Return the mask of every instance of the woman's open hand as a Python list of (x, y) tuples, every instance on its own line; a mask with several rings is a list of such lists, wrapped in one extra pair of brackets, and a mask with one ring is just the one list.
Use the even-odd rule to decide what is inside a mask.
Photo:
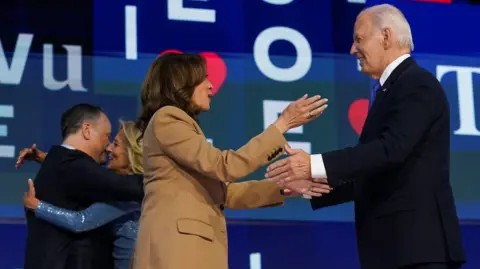
[(291, 103), (283, 110), (281, 115), (278, 119), (274, 124), (282, 133), (284, 133), (291, 129), (301, 126), (319, 117), (328, 106), (327, 103), (329, 99), (322, 98), (318, 95), (309, 98), (305, 95), (297, 100)]

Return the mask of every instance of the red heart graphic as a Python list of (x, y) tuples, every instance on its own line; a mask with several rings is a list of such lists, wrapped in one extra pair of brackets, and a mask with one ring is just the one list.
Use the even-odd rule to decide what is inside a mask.
[[(204, 57), (206, 60), (208, 77), (213, 87), (212, 94), (215, 95), (218, 91), (224, 82), (226, 78), (227, 72), (227, 68), (225, 63), (221, 57), (217, 53), (211, 52), (203, 52), (199, 54)], [(161, 55), (167, 53), (176, 53), (180, 54), (184, 52), (176, 50), (166, 50), (159, 54)]]
[(348, 118), (351, 125), (355, 132), (359, 135), (361, 134), (368, 113), (369, 101), (368, 99), (358, 99), (353, 102), (350, 106), (348, 112)]

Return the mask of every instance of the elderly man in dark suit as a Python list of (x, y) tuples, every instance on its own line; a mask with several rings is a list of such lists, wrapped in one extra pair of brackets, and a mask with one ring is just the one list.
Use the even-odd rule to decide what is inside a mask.
[(330, 194), (310, 200), (313, 209), (351, 201), (355, 201), (355, 211), (357, 238), (361, 267), (365, 269), (395, 269), (399, 268), (432, 269), (458, 269), (466, 260), (462, 244), (460, 230), (449, 179), (450, 122), (449, 105), (441, 85), (433, 75), (415, 63), (409, 54), (414, 49), (410, 26), (401, 11), (390, 5), (385, 4), (368, 8), (358, 15), (354, 29), (354, 41), (350, 52), (359, 59), (362, 72), (376, 80), (371, 96), (371, 107), (357, 146), (311, 156), (300, 150), (287, 149), (291, 156), (268, 167), (267, 176), (280, 184), (293, 180), (309, 178), (321, 180), (335, 188)]
[[(95, 202), (122, 201), (141, 201), (143, 197), (143, 177), (139, 175), (119, 175), (99, 165), (106, 162), (106, 148), (110, 141), (111, 126), (110, 122), (104, 113), (99, 107), (88, 104), (79, 104), (68, 109), (62, 116), (61, 125), (63, 142), (62, 146), (53, 146), (49, 151), (35, 179), (36, 192), (37, 198), (63, 208), (71, 210), (83, 210)], [(25, 261), (24, 269), (106, 269), (113, 268), (112, 250), (113, 240), (107, 226), (79, 234), (75, 234), (35, 217), (35, 213), (27, 210), (27, 237)]]

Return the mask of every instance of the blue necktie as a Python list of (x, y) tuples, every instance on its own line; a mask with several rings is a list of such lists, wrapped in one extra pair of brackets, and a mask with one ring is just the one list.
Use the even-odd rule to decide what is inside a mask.
[(371, 108), (375, 99), (376, 94), (378, 90), (379, 90), (381, 86), (379, 81), (377, 80), (372, 87), (370, 91), (370, 97), (369, 108)]

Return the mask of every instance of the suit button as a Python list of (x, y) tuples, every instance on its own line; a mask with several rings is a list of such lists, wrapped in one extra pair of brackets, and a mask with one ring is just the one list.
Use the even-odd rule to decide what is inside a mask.
[(222, 210), (223, 212), (224, 208), (224, 205), (222, 204), (220, 205), (219, 206), (220, 210)]

